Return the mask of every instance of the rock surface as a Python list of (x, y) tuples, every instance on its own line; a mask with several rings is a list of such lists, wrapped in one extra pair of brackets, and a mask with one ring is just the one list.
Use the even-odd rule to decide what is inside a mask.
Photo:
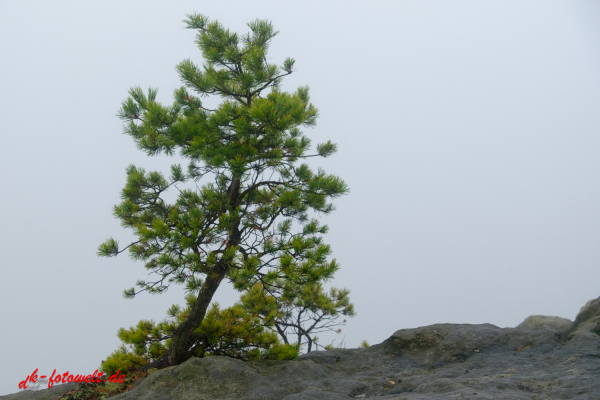
[(561, 334), (565, 339), (572, 330), (574, 325), (573, 322), (565, 318), (548, 316), (536, 315), (532, 315), (525, 319), (518, 327), (526, 327), (534, 329), (540, 328), (546, 326), (556, 330)]
[(79, 387), (79, 383), (66, 383), (55, 385), (52, 388), (35, 391), (27, 390), (23, 391), (13, 394), (4, 396), (0, 396), (0, 399), (13, 400), (55, 400), (62, 395), (70, 391)]
[[(443, 399), (600, 399), (600, 332), (596, 329), (600, 320), (600, 309), (595, 309), (598, 299), (583, 308), (566, 340), (565, 332), (566, 320), (556, 317), (531, 317), (515, 328), (499, 328), (493, 325), (439, 324), (413, 329), (399, 330), (383, 343), (364, 349), (342, 349), (314, 352), (301, 356), (298, 361), (269, 361), (243, 362), (224, 357), (193, 358), (178, 366), (158, 371), (137, 382), (130, 391), (112, 398), (116, 400), (208, 399), (325, 400), (355, 399), (381, 397), (392, 400)], [(4, 400), (31, 399), (52, 399), (48, 390), (0, 397)]]
[(572, 331), (568, 336), (569, 340), (576, 335), (588, 332), (594, 333), (600, 336), (600, 297), (594, 300), (591, 300), (585, 305), (581, 309), (575, 320)]
[(548, 399), (568, 398), (600, 399), (600, 336), (587, 332), (575, 336), (568, 342), (562, 342), (560, 333), (548, 327), (533, 329), (527, 327), (502, 329), (489, 324), (477, 325), (438, 324), (426, 327), (398, 331), (383, 343), (367, 349), (342, 349), (310, 353), (301, 357), (299, 361), (280, 361), (242, 362), (223, 357), (194, 358), (179, 366), (152, 374), (129, 392), (116, 396), (114, 400), (147, 399), (283, 399), (289, 400), (312, 399), (338, 399), (383, 397), (391, 399)]
[(574, 327), (575, 329), (581, 324), (595, 317), (600, 317), (600, 297), (596, 299), (591, 300), (582, 307), (576, 318), (574, 322)]

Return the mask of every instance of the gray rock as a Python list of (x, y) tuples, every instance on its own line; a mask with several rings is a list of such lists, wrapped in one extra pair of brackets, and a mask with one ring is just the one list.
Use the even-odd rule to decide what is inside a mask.
[(576, 330), (578, 326), (594, 317), (600, 316), (600, 297), (590, 301), (583, 306), (578, 314), (575, 319), (574, 323), (574, 327)]
[(389, 399), (447, 399), (460, 398), (483, 399), (503, 399), (600, 398), (600, 336), (590, 332), (584, 332), (565, 343), (555, 329), (545, 326), (533, 329), (525, 326), (514, 328), (499, 328), (491, 324), (475, 325), (438, 324), (426, 327), (398, 331), (384, 342), (366, 349), (337, 349), (324, 352), (313, 352), (303, 356), (297, 361), (276, 361), (242, 362), (223, 357), (194, 358), (179, 366), (152, 374), (131, 391), (115, 397), (115, 400), (136, 399), (283, 399), (290, 400), (313, 399), (332, 400), (384, 396)]
[[(600, 316), (594, 311), (598, 300), (586, 304), (578, 317), (577, 326), (566, 342), (562, 333), (566, 323), (557, 317), (531, 317), (516, 328), (500, 328), (493, 325), (439, 324), (413, 329), (399, 330), (383, 343), (367, 348), (311, 352), (294, 361), (267, 361), (243, 362), (224, 357), (193, 358), (180, 365), (159, 371), (136, 383), (130, 391), (114, 397), (115, 400), (209, 399), (332, 400), (384, 397), (391, 400), (496, 399), (600, 399)], [(5, 396), (1, 400), (32, 399), (54, 399), (48, 390), (47, 396), (41, 391)]]
[(67, 383), (63, 384), (54, 385), (48, 389), (44, 389), (36, 391), (28, 390), (24, 390), (17, 393), (4, 396), (0, 396), (0, 399), (5, 400), (55, 400), (61, 395), (79, 387), (79, 383)]
[(591, 318), (579, 324), (575, 330), (568, 335), (568, 339), (570, 340), (576, 335), (587, 333), (592, 333), (600, 335), (600, 315)]
[(499, 328), (491, 324), (473, 325), (438, 324), (425, 327), (398, 331), (381, 344), (362, 349), (342, 349), (314, 352), (301, 356), (298, 361), (269, 361), (243, 362), (224, 357), (193, 358), (178, 366), (156, 372), (138, 383), (131, 391), (114, 397), (115, 400), (209, 399), (330, 400), (381, 397), (392, 400), (427, 399), (600, 399), (600, 336), (592, 332), (581, 332), (565, 343), (556, 330), (547, 326), (532, 329), (526, 326), (515, 328)]
[(562, 337), (566, 339), (568, 335), (571, 331), (574, 325), (573, 322), (565, 318), (553, 316), (532, 315), (526, 318), (518, 327), (526, 327), (536, 329), (546, 326), (550, 327), (560, 333)]

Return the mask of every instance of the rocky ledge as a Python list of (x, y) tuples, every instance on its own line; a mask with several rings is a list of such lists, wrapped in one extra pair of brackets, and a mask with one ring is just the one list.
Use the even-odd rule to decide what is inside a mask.
[[(244, 362), (224, 357), (193, 358), (178, 366), (158, 371), (137, 382), (132, 390), (112, 398), (116, 400), (145, 399), (248, 399), (325, 400), (382, 397), (391, 399), (600, 399), (600, 298), (586, 303), (574, 322), (559, 317), (531, 316), (515, 328), (499, 328), (493, 325), (439, 324), (413, 329), (399, 330), (383, 343), (364, 349), (340, 349), (312, 352), (302, 356), (296, 361), (268, 361)], [(64, 385), (47, 390), (3, 396), (1, 400), (34, 399), (54, 399), (68, 388)]]

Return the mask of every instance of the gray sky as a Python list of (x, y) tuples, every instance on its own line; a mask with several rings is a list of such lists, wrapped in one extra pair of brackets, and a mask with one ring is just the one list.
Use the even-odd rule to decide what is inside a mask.
[[(0, 292), (1, 347), (0, 395), (18, 391), (18, 383), (38, 367), (41, 373), (61, 372), (92, 373), (119, 344), (115, 331), (144, 319), (162, 320), (169, 305), (182, 302), (183, 290), (176, 288), (161, 296), (140, 295), (132, 301), (121, 298), (122, 291), (147, 275), (143, 266), (124, 255), (109, 260), (96, 257), (97, 246), (111, 235), (124, 242), (133, 237), (112, 216), (112, 206), (118, 202), (128, 163), (165, 172), (178, 158), (146, 157), (123, 132), (116, 113), (131, 86), (159, 87), (159, 99), (170, 104), (173, 90), (181, 85), (173, 67), (186, 57), (202, 62), (192, 31), (183, 29), (184, 15), (197, 10), (238, 32), (246, 32), (245, 23), (256, 18), (271, 19), (280, 33), (272, 43), (271, 61), (280, 64), (288, 55), (296, 59), (297, 71), (283, 84), (286, 91), (307, 84), (321, 115), (316, 128), (308, 132), (315, 144), (330, 139), (340, 147), (336, 156), (315, 163), (345, 179), (352, 192), (335, 203), (338, 210), (324, 220), (331, 228), (326, 238), (342, 267), (331, 285), (348, 288), (358, 313), (337, 336), (325, 337), (355, 348), (364, 339), (377, 344), (397, 330), (437, 323), (490, 323), (503, 327), (515, 326), (530, 314), (556, 315), (572, 319), (584, 303), (599, 296), (600, 260), (600, 2), (596, 1), (314, 1), (279, 2), (133, 1), (0, 1), (0, 133), (4, 150), (0, 159), (0, 249), (3, 286)], [(227, 307), (239, 297), (229, 287), (221, 287), (216, 299)]]

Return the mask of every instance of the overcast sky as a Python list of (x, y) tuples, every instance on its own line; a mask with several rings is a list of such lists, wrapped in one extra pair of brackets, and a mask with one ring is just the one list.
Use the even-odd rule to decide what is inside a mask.
[[(316, 144), (330, 139), (339, 146), (339, 153), (315, 164), (347, 181), (351, 193), (336, 201), (337, 210), (324, 220), (331, 229), (326, 238), (342, 268), (330, 285), (349, 288), (357, 313), (340, 335), (325, 337), (355, 348), (364, 339), (375, 345), (398, 330), (438, 323), (488, 323), (511, 328), (533, 313), (573, 318), (585, 302), (600, 295), (600, 3), (596, 1), (285, 1), (107, 1), (97, 2), (0, 0), (0, 132), (3, 150), (0, 159), (1, 348), (0, 395), (18, 391), (18, 383), (38, 367), (41, 373), (61, 372), (92, 373), (119, 344), (116, 331), (145, 319), (162, 320), (169, 305), (184, 302), (180, 287), (160, 296), (140, 295), (133, 300), (122, 299), (121, 291), (147, 276), (142, 264), (123, 255), (110, 259), (96, 257), (97, 246), (112, 235), (124, 243), (133, 236), (112, 217), (112, 206), (119, 202), (127, 164), (165, 172), (179, 157), (146, 157), (123, 132), (116, 113), (131, 86), (159, 87), (159, 100), (170, 104), (173, 90), (181, 85), (174, 66), (186, 57), (202, 63), (192, 32), (181, 22), (187, 13), (198, 11), (243, 34), (246, 23), (256, 18), (269, 19), (280, 32), (272, 44), (271, 61), (280, 65), (287, 56), (295, 58), (297, 71), (283, 83), (285, 91), (309, 84), (314, 105), (321, 111), (317, 126), (307, 132)], [(239, 296), (224, 284), (215, 298), (226, 307)]]

